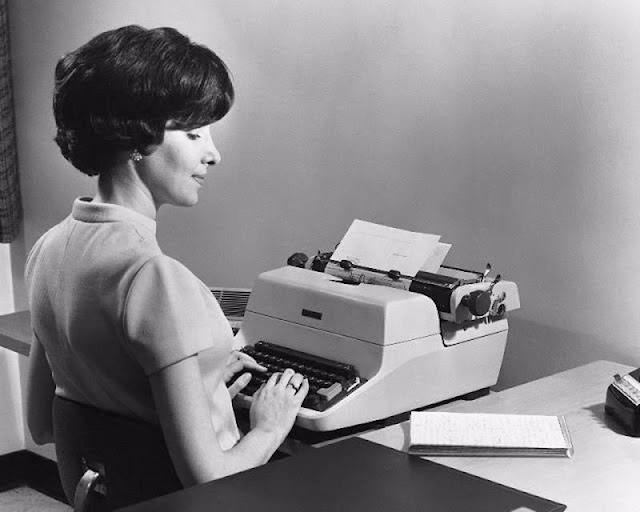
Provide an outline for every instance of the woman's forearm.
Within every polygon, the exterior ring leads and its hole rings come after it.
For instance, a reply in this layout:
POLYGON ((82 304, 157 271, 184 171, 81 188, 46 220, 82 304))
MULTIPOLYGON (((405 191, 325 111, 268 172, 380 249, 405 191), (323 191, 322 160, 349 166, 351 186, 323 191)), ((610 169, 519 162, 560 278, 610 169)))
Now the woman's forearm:
POLYGON ((55 385, 52 378, 51 371, 41 344, 34 338, 31 346, 27 384, 27 425, 35 443, 40 445, 53 442, 52 406, 55 390, 55 385))
POLYGON ((180 480, 185 487, 209 481, 258 466, 266 462, 277 449, 286 433, 277 428, 255 428, 250 431, 234 446, 226 451, 222 451, 210 419, 210 413, 196 358, 192 357, 181 361, 149 377, 159 419, 171 457, 180 480))

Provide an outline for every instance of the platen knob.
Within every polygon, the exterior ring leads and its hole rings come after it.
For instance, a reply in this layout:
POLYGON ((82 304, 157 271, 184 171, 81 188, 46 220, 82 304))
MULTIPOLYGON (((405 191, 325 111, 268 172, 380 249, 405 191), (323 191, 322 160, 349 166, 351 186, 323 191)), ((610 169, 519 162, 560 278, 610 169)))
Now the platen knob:
POLYGON ((288 265, 301 268, 305 268, 308 261, 308 257, 305 253, 297 252, 290 256, 287 260, 288 265))
POLYGON ((489 312, 491 305, 491 296, 490 292, 482 290, 475 290, 467 295, 462 299, 461 303, 468 308, 472 315, 480 317, 485 315, 489 312))

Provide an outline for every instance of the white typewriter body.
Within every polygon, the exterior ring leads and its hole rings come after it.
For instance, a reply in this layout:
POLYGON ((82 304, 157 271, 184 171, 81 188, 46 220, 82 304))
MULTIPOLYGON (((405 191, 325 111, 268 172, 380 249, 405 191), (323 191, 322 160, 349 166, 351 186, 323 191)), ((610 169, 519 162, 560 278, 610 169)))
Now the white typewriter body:
POLYGON ((504 312, 519 307, 517 286, 508 280, 497 283, 491 292, 504 306, 500 316, 475 319, 459 324, 442 319, 433 301, 427 296, 400 289, 370 284, 347 284, 329 274, 288 266, 262 273, 254 284, 240 331, 236 337, 238 346, 252 345, 262 340, 317 356, 352 364, 366 382, 335 404, 323 411, 302 408, 297 417, 296 424, 311 430, 328 431, 381 419, 490 387, 497 382, 506 344, 508 327, 504 312))

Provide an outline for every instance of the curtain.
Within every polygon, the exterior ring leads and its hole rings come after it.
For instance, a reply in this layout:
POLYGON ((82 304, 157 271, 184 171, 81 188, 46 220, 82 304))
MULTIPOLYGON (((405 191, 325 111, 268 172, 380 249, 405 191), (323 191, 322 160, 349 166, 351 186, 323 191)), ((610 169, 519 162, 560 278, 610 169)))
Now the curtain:
POLYGON ((13 96, 12 91, 7 0, 0 0, 0 243, 8 243, 14 240, 19 231, 22 214, 22 207, 20 194, 15 129, 15 120, 13 108, 13 96))

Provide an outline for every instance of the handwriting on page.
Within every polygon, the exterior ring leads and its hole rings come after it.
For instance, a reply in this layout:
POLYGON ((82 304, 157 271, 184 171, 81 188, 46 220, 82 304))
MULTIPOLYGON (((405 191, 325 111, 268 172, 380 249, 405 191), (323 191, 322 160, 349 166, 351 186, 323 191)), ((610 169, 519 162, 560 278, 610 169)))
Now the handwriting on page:
POLYGON ((557 416, 488 414, 450 413, 429 412, 412 416, 411 431, 412 443, 423 445, 462 446, 515 447, 530 448, 561 448, 567 445, 557 416))

